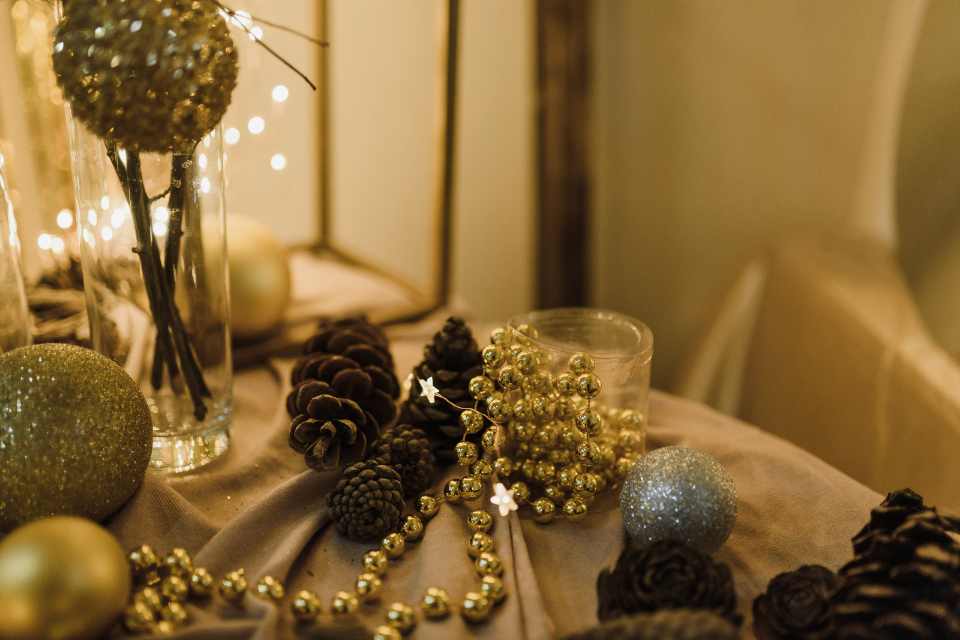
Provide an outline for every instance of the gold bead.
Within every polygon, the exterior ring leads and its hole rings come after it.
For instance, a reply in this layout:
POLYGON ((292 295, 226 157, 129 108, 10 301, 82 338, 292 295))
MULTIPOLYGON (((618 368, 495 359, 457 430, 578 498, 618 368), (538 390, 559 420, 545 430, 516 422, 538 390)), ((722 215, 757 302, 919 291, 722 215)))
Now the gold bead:
POLYGON ((521 481, 513 482, 510 489, 513 493, 514 500, 519 504, 524 504, 529 500, 530 492, 528 485, 521 481))
POLYGON ((533 374, 537 366, 537 361, 534 355, 528 351, 521 351, 514 357, 514 364, 521 374, 528 375, 533 374))
POLYGON ((416 508, 419 514, 426 519, 430 519, 438 512, 440 504, 437 499, 432 496, 424 494, 417 498, 416 508))
POLYGON ((170 575, 185 577, 189 576, 193 569, 193 563, 189 554, 182 548, 174 548, 165 556, 163 564, 168 571, 170 575))
POLYGON ((551 376, 544 372, 536 372, 524 378, 521 384, 522 390, 528 395, 542 394, 547 395, 551 394, 553 390, 553 381, 551 376))
POLYGON ((572 448, 577 446, 580 442, 584 440, 584 436, 578 429, 567 426, 560 429, 559 438, 560 444, 565 447, 572 448))
POLYGON ((475 559, 475 568, 479 576, 490 575, 500 576, 503 571, 502 563, 499 557, 495 554, 491 552, 483 552, 475 559))
POLYGON ((552 402, 545 396, 537 394, 529 398, 530 410, 533 417, 536 421, 543 422, 552 419, 554 412, 554 408, 552 402))
POLYGON ((388 625, 396 629, 405 635, 412 631, 416 625, 416 615, 412 607, 403 603, 396 602, 391 604, 386 614, 386 620, 388 625))
POLYGON ((545 448, 550 448, 555 446, 558 438, 558 433, 556 428, 551 424, 543 424, 537 431, 533 440, 534 443, 545 448))
POLYGON ((546 498, 538 498, 532 505, 534 513, 534 518, 537 523, 544 524, 548 524, 553 521, 555 513, 556 507, 555 503, 546 498))
POLYGON ((517 326, 514 330, 516 334, 530 338, 535 339, 539 337, 539 332, 537 329, 526 323, 522 323, 517 326))
POLYGON ((521 466, 521 471, 525 478, 529 480, 536 480, 537 466, 536 460, 532 459, 524 460, 521 466))
POLYGON ((575 492, 591 498, 596 496, 599 490, 599 478, 595 474, 589 473, 582 473, 575 476, 573 488, 575 492))
POLYGON ((424 524, 420 517, 413 515, 409 515, 404 518, 401 528, 401 534, 407 542, 417 542, 423 536, 424 530, 424 524))
POLYGON ((483 490, 483 484, 481 479, 471 474, 460 479, 460 485, 461 495, 464 500, 473 500, 479 497, 483 490))
POLYGON ((402 556, 406 547, 406 542, 403 536, 399 533, 394 532, 387 535, 381 542, 381 548, 387 555, 390 559, 396 559, 402 556))
POLYGON ((559 394, 566 397, 573 396, 576 392, 576 377, 570 373, 562 373, 555 378, 554 385, 559 394))
POLYGON ((492 476, 494 471, 493 466, 486 460, 479 460, 474 463, 470 469, 472 475, 483 481, 489 480, 492 476))
POLYGON ((235 571, 227 573, 221 580, 219 586, 219 592, 222 597, 229 602, 236 604, 240 603, 243 599, 247 589, 248 585, 245 575, 245 570, 241 568, 235 571))
POLYGON ((283 584, 275 578, 271 576, 263 576, 257 583, 255 590, 257 596, 267 600, 278 601, 282 600, 285 595, 285 590, 283 584))
POLYGON ((618 478, 622 479, 625 478, 632 468, 635 463, 635 459, 628 457, 621 457, 616 460, 614 468, 614 475, 618 478))
POLYGON ((569 466, 564 466, 558 470, 556 480, 557 485, 565 490, 569 490, 573 488, 577 474, 575 470, 569 466))
POLYGON ((642 431, 645 423, 643 414, 632 410, 625 410, 621 412, 618 420, 619 424, 622 428, 638 431, 642 431))
POLYGON ((553 482, 556 476, 556 470, 553 464, 542 460, 536 464, 535 478, 540 482, 545 484, 553 482))
POLYGON ((511 433, 516 440, 520 442, 528 442, 532 440, 535 434, 535 430, 532 425, 520 422, 522 423, 515 423, 511 425, 511 433))
POLYGON ((176 632, 176 625, 168 620, 161 620, 152 626, 150 631, 153 635, 164 636, 171 635, 176 632))
POLYGON ((484 400, 495 391, 493 381, 484 376, 475 376, 468 382, 468 392, 477 400, 484 400))
POLYGON ((515 338, 515 342, 507 348, 507 357, 510 362, 513 363, 519 355, 519 354, 525 350, 525 346, 518 341, 516 341, 516 335, 515 338))
POLYGON ((189 584, 190 594, 198 598, 206 598, 212 595, 214 588, 214 579, 207 569, 200 567, 196 567, 190 575, 189 584))
POLYGON ((603 423, 599 414, 594 411, 589 411, 576 416, 575 422, 578 429, 587 436, 593 437, 599 435, 603 428, 603 423))
POLYGON ((644 435, 641 431, 630 429, 621 429, 618 434, 617 443, 620 448, 626 451, 633 452, 639 452, 643 450, 645 440, 644 435))
POLYGON ((549 451, 548 460, 556 465, 563 466, 568 465, 573 460, 573 456, 569 450, 565 449, 554 448, 549 451))
POLYGON ((573 521, 578 521, 583 519, 588 513, 588 507, 584 500, 579 497, 571 497, 563 504, 563 512, 566 517, 573 521))
POLYGON ((533 444, 529 446, 528 453, 529 458, 538 461, 543 459, 547 456, 548 452, 547 448, 539 444, 533 444))
POLYGON ((185 601, 189 593, 189 588, 184 580, 180 576, 172 575, 164 579, 161 584, 161 592, 164 598, 171 600, 180 602, 185 601))
POLYGON ((482 577, 481 586, 481 592, 491 600, 495 605, 500 603, 505 599, 507 594, 502 579, 496 576, 489 575, 482 577))
POLYGON ((125 629, 132 633, 142 633, 150 630, 156 620, 155 613, 149 606, 142 602, 134 602, 133 604, 126 607, 124 611, 123 622, 125 629))
POLYGON ((290 608, 293 615, 298 622, 304 623, 314 621, 320 613, 321 609, 321 603, 316 593, 308 590, 301 590, 296 594, 291 602, 290 608))
POLYGON ((474 623, 478 623, 483 622, 488 619, 492 609, 492 604, 490 599, 482 593, 472 592, 468 592, 465 596, 461 609, 461 615, 467 622, 474 623))
POLYGON ((355 591, 359 599, 365 602, 371 602, 378 599, 382 588, 382 581, 380 577, 373 573, 362 573, 357 576, 355 587, 355 591))
POLYGON ((501 479, 504 479, 513 473, 513 461, 508 457, 498 457, 494 463, 494 470, 501 479))
POLYGON ((445 499, 452 504, 460 502, 461 498, 461 484, 459 479, 450 479, 445 485, 443 490, 445 499))
POLYGON ((496 448, 498 436, 499 436, 499 427, 494 425, 487 428, 483 433, 481 437, 481 443, 485 450, 489 452, 496 448))
POLYGON ((478 460, 478 449, 476 444, 467 441, 463 441, 455 444, 455 453, 458 459, 458 464, 464 467, 468 467, 478 460))
POLYGON ((583 398, 592 399, 596 398, 601 393, 601 384, 599 379, 594 373, 584 373, 577 378, 576 386, 578 394, 583 398))
POLYGON ((496 345, 487 345, 481 352, 482 359, 485 367, 495 368, 499 367, 503 364, 504 356, 503 350, 496 345))
POLYGON ((365 571, 381 576, 387 572, 389 564, 387 553, 379 549, 367 551, 363 557, 362 563, 365 571))
POLYGON ((508 365, 501 368, 497 377, 497 381, 501 388, 508 391, 511 391, 519 388, 521 381, 521 375, 517 369, 510 365, 508 365))
POLYGON ((475 510, 470 513, 467 518, 467 524, 471 531, 478 532, 489 532, 493 526, 493 517, 489 512, 482 510, 475 510))
POLYGON ((483 428, 484 424, 484 418, 479 412, 473 409, 466 409, 460 413, 459 420, 461 426, 467 434, 472 434, 480 432, 483 428))
POLYGON ((500 346, 506 346, 510 344, 511 340, 511 334, 507 329, 500 327, 502 328, 496 328, 491 332, 490 339, 492 344, 500 346))
POLYGON ((154 587, 146 587, 135 594, 133 598, 133 603, 141 602, 150 608, 155 613, 159 613, 163 605, 163 601, 160 593, 154 587))
POLYGON ((488 533, 480 531, 476 531, 468 538, 467 547, 468 555, 472 558, 477 558, 483 553, 494 551, 495 545, 494 540, 488 533))
POLYGON ((148 545, 143 545, 132 550, 128 553, 128 559, 133 575, 138 578, 144 578, 149 574, 157 572, 160 567, 160 561, 154 550, 148 545))
POLYGON ((160 614, 162 619, 170 622, 177 626, 181 626, 187 623, 189 617, 186 608, 180 603, 176 601, 170 601, 161 610, 160 614))
POLYGON ((373 640, 401 640, 402 634, 396 629, 387 625, 381 625, 376 628, 373 636, 373 640))
POLYGON ((566 497, 566 493, 563 488, 556 484, 549 484, 544 487, 544 495, 554 503, 562 502, 566 497))
POLYGON ((568 367, 571 372, 578 375, 593 372, 595 368, 594 360, 586 353, 579 352, 572 355, 571 356, 568 361, 568 367))
POLYGON ((598 445, 594 442, 589 440, 583 440, 577 446, 577 456, 579 460, 586 464, 594 464, 599 462, 601 456, 598 445))
POLYGON ((501 398, 495 398, 487 402, 487 409, 490 416, 495 422, 503 422, 510 418, 511 414, 511 407, 508 402, 501 398))
POLYGON ((572 400, 568 398, 562 397, 554 401, 554 415, 557 420, 568 420, 574 417, 576 408, 572 400))
POLYGON ((514 403, 512 410, 512 416, 515 421, 525 421, 530 420, 532 416, 528 402, 525 399, 521 398, 514 403))
POLYGON ((426 591, 422 599, 420 606, 422 612, 425 617, 432 620, 436 620, 444 618, 448 616, 450 610, 448 593, 443 589, 434 587, 430 587, 426 591))
POLYGON ((359 600, 355 594, 347 591, 340 591, 336 593, 331 602, 331 613, 335 616, 342 616, 354 614, 359 607, 359 600))

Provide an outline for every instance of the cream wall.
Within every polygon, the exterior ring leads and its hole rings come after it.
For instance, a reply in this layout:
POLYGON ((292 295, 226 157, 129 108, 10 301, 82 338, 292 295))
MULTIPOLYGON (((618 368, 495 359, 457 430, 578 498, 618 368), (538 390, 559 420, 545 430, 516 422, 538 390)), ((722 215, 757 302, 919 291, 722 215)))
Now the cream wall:
POLYGON ((598 3, 595 24, 595 102, 594 107, 596 304, 625 310, 648 322, 656 334, 655 383, 668 386, 681 358, 712 313, 719 298, 746 259, 776 241, 806 231, 847 231, 891 242, 893 201, 892 178, 897 105, 887 77, 891 41, 898 55, 910 55, 897 27, 924 3, 911 0, 801 0, 712 2, 707 0, 598 3))

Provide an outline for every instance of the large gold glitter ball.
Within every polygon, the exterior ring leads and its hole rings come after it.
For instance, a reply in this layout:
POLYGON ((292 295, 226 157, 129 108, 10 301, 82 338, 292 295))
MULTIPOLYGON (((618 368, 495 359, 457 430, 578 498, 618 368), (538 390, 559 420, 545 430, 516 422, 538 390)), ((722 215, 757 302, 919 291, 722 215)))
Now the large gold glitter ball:
MULTIPOLYGON (((131 575, 124 551, 109 532, 89 520, 72 517, 53 517, 32 522, 7 535, 0 543, 0 638, 69 638, 78 640, 103 637, 127 604, 131 588, 131 575)), ((152 611, 144 604, 143 608, 152 619, 152 611)))
POLYGON ((24 522, 51 515, 77 515, 100 521, 119 509, 141 484, 150 458, 152 446, 152 427, 148 406, 136 383, 117 364, 93 351, 63 344, 41 344, 14 350, 0 356, 0 532, 10 530, 24 522))
POLYGON ((215 2, 187 0, 124 0, 92 0, 68 3, 54 36, 53 66, 59 83, 75 117, 100 137, 132 151, 164 152, 189 150, 219 123, 231 100, 238 76, 238 54, 226 23, 215 2))

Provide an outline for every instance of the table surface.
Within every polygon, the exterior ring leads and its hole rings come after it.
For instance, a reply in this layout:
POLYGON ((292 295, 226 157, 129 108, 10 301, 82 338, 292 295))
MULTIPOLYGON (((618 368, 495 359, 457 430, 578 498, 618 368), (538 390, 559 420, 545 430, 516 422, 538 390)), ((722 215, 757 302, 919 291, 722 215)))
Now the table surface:
MULTIPOLYGON (((195 563, 218 575, 243 566, 252 585, 263 574, 284 580, 288 593, 307 588, 318 592, 326 611, 314 627, 296 628, 285 603, 279 608, 248 595, 240 608, 215 600, 202 607, 190 606, 192 622, 174 638, 367 638, 389 604, 398 600, 415 605, 427 587, 444 587, 455 603, 477 584, 465 548, 467 506, 444 507, 428 525, 423 541, 413 546, 387 573, 380 605, 365 605, 354 622, 335 623, 329 615, 329 603, 335 592, 351 589, 364 551, 371 547, 342 539, 331 525, 325 501, 338 475, 307 470, 301 457, 287 447, 289 420, 284 407, 291 361, 277 361, 239 374, 235 382, 235 411, 231 450, 220 460, 192 475, 168 478, 149 472, 143 486, 123 510, 111 518, 109 526, 127 548, 146 543, 161 551, 180 545, 195 555, 195 563)), ((743 637, 751 638, 751 603, 775 574, 812 562, 836 569, 852 556, 850 540, 883 497, 809 454, 758 429, 689 402, 654 391, 651 400, 648 447, 681 443, 713 454, 735 478, 738 494, 738 517, 733 534, 717 555, 734 573, 740 611, 745 615, 743 637)), ((412 637, 424 639, 457 637, 549 639, 596 624, 596 577, 601 569, 614 563, 623 545, 622 521, 613 498, 598 502, 585 522, 539 525, 516 514, 498 521, 493 534, 506 569, 505 580, 509 595, 486 625, 469 627, 456 614, 443 622, 421 621, 412 637)), ((423 346, 442 322, 435 318, 430 322, 390 330, 400 377, 419 360, 423 346)))

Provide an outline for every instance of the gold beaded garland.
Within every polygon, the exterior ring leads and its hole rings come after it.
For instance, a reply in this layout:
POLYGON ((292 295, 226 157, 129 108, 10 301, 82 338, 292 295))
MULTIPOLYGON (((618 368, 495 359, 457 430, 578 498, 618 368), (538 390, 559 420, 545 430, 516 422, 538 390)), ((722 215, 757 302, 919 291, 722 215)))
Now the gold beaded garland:
POLYGON ((331 613, 335 616, 343 616, 355 614, 359 607, 359 601, 356 595, 350 592, 344 591, 339 591, 334 596, 331 602, 331 613))
POLYGON ((316 593, 308 590, 300 590, 291 602, 291 611, 294 617, 298 622, 305 623, 314 621, 318 616, 321 610, 321 603, 316 593))
POLYGON ((416 616, 412 607, 403 603, 397 602, 390 605, 386 615, 386 620, 388 625, 398 630, 402 634, 407 634, 413 630, 416 625, 416 616))
POLYGON ((476 376, 469 381, 468 386, 468 390, 471 396, 478 400, 484 400, 494 392, 494 384, 490 379, 484 376, 476 376))
POLYGON ((433 620, 443 619, 449 615, 450 610, 448 593, 443 589, 434 587, 430 587, 426 591, 422 599, 420 607, 424 617, 433 620))
POLYGON ((465 500, 473 500, 479 497, 483 490, 483 484, 479 477, 471 475, 460 478, 460 495, 465 500))
POLYGON ((499 477, 506 478, 513 472, 514 467, 513 462, 510 458, 501 456, 494 461, 494 470, 499 477))

